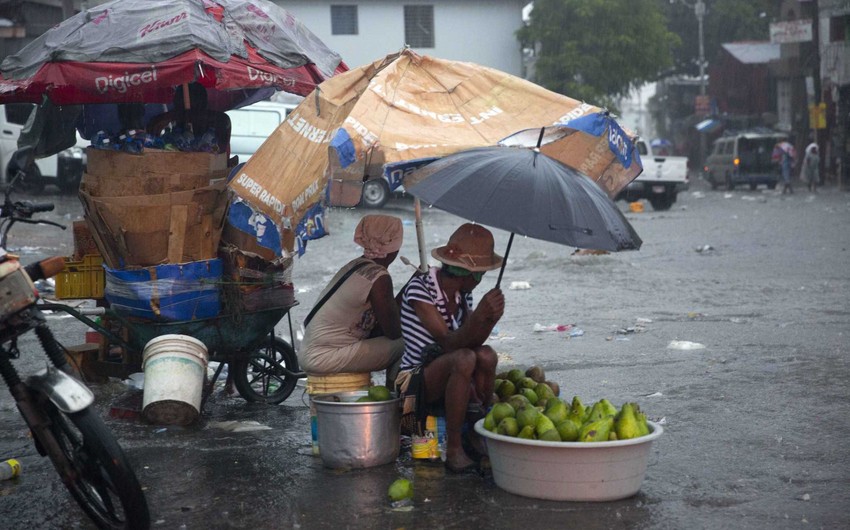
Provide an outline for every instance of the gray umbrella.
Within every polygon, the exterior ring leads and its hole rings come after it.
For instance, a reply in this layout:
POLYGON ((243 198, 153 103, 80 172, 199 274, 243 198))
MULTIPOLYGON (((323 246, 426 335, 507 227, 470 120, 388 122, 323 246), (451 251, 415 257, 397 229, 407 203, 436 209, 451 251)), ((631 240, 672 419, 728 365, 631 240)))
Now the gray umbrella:
MULTIPOLYGON (((533 149, 504 147, 485 147, 459 152, 443 158, 405 177, 405 189, 421 201, 474 222, 512 232, 504 258, 508 255, 515 234, 581 248, 615 251, 640 249, 642 241, 619 209, 603 190, 583 174, 533 149)), ((505 258, 497 285, 501 282, 505 258)))

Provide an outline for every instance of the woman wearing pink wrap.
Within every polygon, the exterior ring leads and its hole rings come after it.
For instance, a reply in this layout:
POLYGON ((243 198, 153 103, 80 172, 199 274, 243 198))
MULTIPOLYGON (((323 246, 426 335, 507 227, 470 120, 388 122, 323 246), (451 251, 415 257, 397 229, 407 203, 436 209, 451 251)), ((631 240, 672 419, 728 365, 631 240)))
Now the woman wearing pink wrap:
POLYGON ((366 215, 360 221, 355 231, 354 241, 364 249, 363 254, 342 267, 320 294, 319 300, 305 321, 305 336, 298 354, 300 367, 310 374, 326 374, 350 372, 368 372, 386 370, 389 382, 394 380, 404 345, 401 329, 399 309, 394 298, 392 280, 387 268, 397 257, 403 238, 402 222, 399 218, 383 215, 366 215))

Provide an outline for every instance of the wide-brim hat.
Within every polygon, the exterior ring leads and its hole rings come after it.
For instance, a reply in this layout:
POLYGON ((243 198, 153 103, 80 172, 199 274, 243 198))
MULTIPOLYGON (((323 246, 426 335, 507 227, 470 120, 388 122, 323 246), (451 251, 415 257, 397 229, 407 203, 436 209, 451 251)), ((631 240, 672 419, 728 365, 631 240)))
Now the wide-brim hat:
POLYGON ((445 264, 461 267, 472 272, 479 272, 492 270, 501 267, 503 258, 494 252, 494 239, 491 232, 482 226, 469 223, 466 223, 457 229, 452 235, 446 245, 433 249, 430 254, 436 259, 445 264))

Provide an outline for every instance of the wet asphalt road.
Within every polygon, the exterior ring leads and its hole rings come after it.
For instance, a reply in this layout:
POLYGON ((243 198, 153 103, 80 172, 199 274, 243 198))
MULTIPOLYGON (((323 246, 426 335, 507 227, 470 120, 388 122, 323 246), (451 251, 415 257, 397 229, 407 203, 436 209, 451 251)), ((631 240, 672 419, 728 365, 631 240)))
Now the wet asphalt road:
MULTIPOLYGON (((109 407, 133 392, 117 380, 96 387, 97 406, 127 452, 147 493, 154 528, 513 528, 637 528, 641 529, 840 528, 850 527, 850 451, 848 335, 850 331, 850 194, 833 189, 783 196, 774 191, 710 191, 698 182, 667 212, 626 213, 645 243, 639 252, 592 256, 571 256, 574 249, 524 238, 515 239, 503 284, 529 282, 529 290, 506 290, 507 309, 493 344, 502 355, 502 368, 540 364, 568 398, 577 394, 587 403, 605 397, 615 403, 637 401, 652 419, 664 421, 665 432, 654 444, 642 489, 634 498, 604 503, 553 502, 523 498, 500 490, 489 475, 446 475, 441 467, 415 464, 404 453, 395 464, 357 471, 328 470, 309 451, 308 408, 302 386, 280 407, 252 405, 239 398, 213 395, 196 427, 164 429, 135 421, 108 418, 109 407), (411 512, 393 511, 386 497, 387 486, 400 475, 415 480, 415 503, 411 512), (233 433, 214 426, 223 421, 258 422, 271 430, 233 433), (571 324, 585 333, 570 339, 567 333, 533 331, 535 324, 571 324), (705 349, 677 350, 666 347, 673 340, 701 343, 705 349)), ((5 391, 0 398, 0 458, 17 457, 24 465, 23 476, 0 484, 1 528, 90 528, 90 524, 63 489, 48 462, 38 457, 5 391)), ((296 263, 294 280, 301 305, 292 310, 293 321, 301 321, 334 271, 358 252, 350 237, 363 210, 333 210, 328 216, 332 236, 309 244, 308 253, 296 263)), ((19 245, 25 261, 50 254, 70 254, 70 232, 23 227, 12 232, 11 247, 19 245)), ((424 210, 427 247, 443 244, 461 220, 434 210, 424 210)), ((411 200, 397 198, 384 210, 406 220, 403 254, 417 262, 411 200)), ((54 319, 54 327, 67 345, 82 342, 83 327, 71 319, 54 319)), ((59 197, 55 219, 69 221, 81 215, 75 198, 59 197)), ((19 366, 26 373, 42 364, 29 339, 19 366)), ((398 289, 411 270, 397 261, 391 268, 398 289)), ((496 231, 496 248, 504 249, 508 234, 496 231)), ((490 274, 481 285, 493 286, 496 274, 490 274)), ((285 318, 277 333, 289 337, 285 318)))

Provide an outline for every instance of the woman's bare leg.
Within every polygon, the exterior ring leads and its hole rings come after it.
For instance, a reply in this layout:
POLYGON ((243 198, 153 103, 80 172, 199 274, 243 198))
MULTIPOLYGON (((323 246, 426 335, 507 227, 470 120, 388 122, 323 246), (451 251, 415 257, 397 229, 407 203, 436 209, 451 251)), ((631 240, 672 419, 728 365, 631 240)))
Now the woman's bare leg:
POLYGON ((458 470, 468 467, 474 463, 463 450, 461 438, 461 434, 466 415, 470 385, 475 367, 476 355, 471 349, 461 349, 440 356, 425 367, 424 372, 427 402, 432 403, 445 397, 446 427, 446 463, 449 468, 458 470))
POLYGON ((475 388, 484 408, 488 408, 491 403, 494 390, 495 377, 498 359, 497 354, 493 348, 485 345, 476 349, 476 363, 474 373, 474 378, 475 388))

